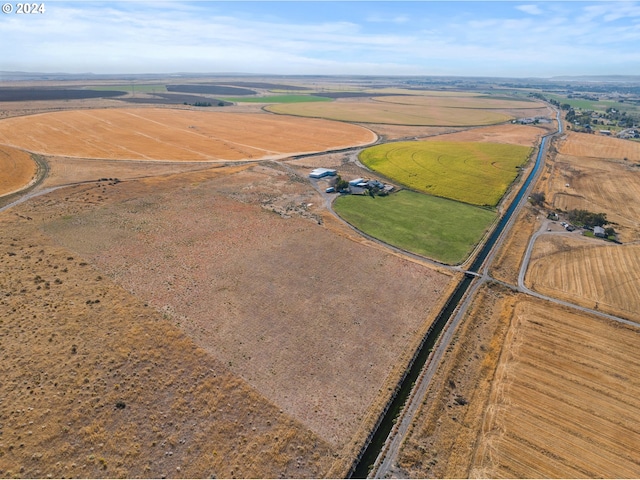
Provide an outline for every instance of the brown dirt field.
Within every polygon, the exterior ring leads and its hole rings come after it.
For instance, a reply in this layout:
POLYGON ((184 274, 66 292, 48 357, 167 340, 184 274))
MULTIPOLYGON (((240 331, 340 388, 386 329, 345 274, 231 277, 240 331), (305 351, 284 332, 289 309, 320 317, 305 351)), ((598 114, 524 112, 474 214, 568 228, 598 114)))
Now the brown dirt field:
MULTIPOLYGON (((606 158, 579 157, 562 154, 556 154, 555 161, 550 164, 550 171, 541 187, 546 192, 547 200, 552 206, 563 210, 578 209, 607 213, 607 219, 618 224, 613 227, 619 232, 621 242, 640 241, 640 168, 634 164, 619 158, 606 158)), ((571 133, 568 138, 571 139, 575 136, 588 139, 603 140, 607 143, 615 139, 590 135, 571 133)), ((634 144, 619 139, 619 142, 634 144)), ((561 143, 559 149, 565 150, 561 143)), ((593 149, 598 149, 594 143, 593 149)))
MULTIPOLYGON (((56 244, 51 238, 41 233, 39 227, 47 217, 64 214, 68 206, 53 194, 0 214, 0 420, 0 477, 5 478, 232 478, 323 477, 339 454, 330 444, 283 412, 237 376, 215 356, 196 345, 174 322, 122 289, 80 255, 56 244)), ((84 211, 95 206, 79 199, 79 188, 69 195, 73 206, 84 211)))
POLYGON ((531 235, 538 229, 544 215, 531 207, 527 206, 521 210, 509 234, 498 251, 491 264, 490 273, 494 278, 513 285, 517 285, 519 273, 524 255, 528 246, 531 235))
POLYGON ((480 290, 447 353, 447 360, 440 365, 431 383, 423 404, 401 449, 395 474, 401 478, 468 478, 476 445, 476 439, 482 426, 483 413, 488 402, 491 386, 511 317, 516 296, 499 286, 485 287, 480 290))
POLYGON ((532 126, 515 124, 507 124, 484 127, 480 127, 453 133, 443 134, 433 138, 434 141, 484 142, 501 143, 529 146, 535 146, 540 138, 547 133, 544 129, 532 126))
POLYGON ((626 157, 630 161, 640 161, 640 143, 627 140, 598 135, 572 132, 569 132, 558 144, 557 148, 560 153, 577 157, 595 157, 603 159, 622 159, 626 157))
POLYGON ((154 108, 125 108, 58 112, 5 119, 0 122, 0 142, 5 144, 48 155, 87 158, 145 160, 239 160, 283 157, 293 153, 319 151, 371 143, 377 138, 372 132, 362 127, 317 119, 304 119, 263 114, 242 114, 154 108))
POLYGON ((451 108, 440 106, 428 106, 408 104, 397 104, 364 99, 343 99, 332 102, 318 102, 283 104, 266 106, 265 110, 280 114, 332 119, 348 122, 424 126, 462 126, 485 125, 502 123, 513 119, 509 115, 488 110, 461 108, 451 108))
POLYGON ((637 453, 640 449, 640 362, 637 356, 640 330, 541 302, 523 299, 518 303, 500 360, 473 466, 469 477, 496 478, 637 478, 640 466, 637 453))
POLYGON ((41 186, 48 187, 68 184, 85 181, 97 180, 101 178, 117 178, 121 180, 162 176, 197 170, 209 170, 213 168, 225 169, 226 167, 197 162, 170 162, 164 163, 160 162, 113 160, 83 159, 59 157, 49 157, 45 159, 51 168, 41 186))
POLYGON ((588 307, 619 315, 636 321, 640 320, 640 280, 637 275, 640 268, 640 244, 622 245, 611 244, 597 239, 589 239, 578 236, 544 235, 538 239, 534 248, 526 279, 527 285, 538 292, 588 307))
POLYGON ((12 193, 28 185, 30 181, 34 178, 37 172, 37 164, 31 157, 29 153, 10 147, 0 145, 0 196, 12 193))
POLYGON ((430 316, 436 311, 452 277, 400 258, 379 248, 373 249, 317 224, 322 221, 321 200, 306 181, 266 163, 223 177, 216 169, 110 185, 104 183, 65 188, 22 205, 22 210, 62 245, 84 258, 102 274, 160 312, 198 345, 293 418, 298 419, 337 449, 351 448, 363 439, 380 403, 386 399, 400 372, 397 367, 407 361, 420 334, 428 327, 430 316))
POLYGON ((420 139, 458 131, 466 127, 439 127, 417 126, 374 124, 366 124, 365 126, 373 131, 381 137, 388 141, 390 140, 409 139, 420 139))

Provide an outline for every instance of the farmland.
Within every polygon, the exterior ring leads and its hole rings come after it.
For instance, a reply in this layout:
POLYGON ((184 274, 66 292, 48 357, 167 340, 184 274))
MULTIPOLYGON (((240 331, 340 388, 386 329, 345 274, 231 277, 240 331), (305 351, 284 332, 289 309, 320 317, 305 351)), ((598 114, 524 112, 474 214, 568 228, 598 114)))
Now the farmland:
POLYGON ((36 174, 37 166, 35 162, 27 152, 0 145, 0 196, 13 192, 27 185, 33 179, 36 174))
POLYGON ((640 447, 640 364, 635 354, 640 337, 640 330, 535 301, 526 300, 517 302, 498 367, 489 402, 485 409, 484 423, 470 476, 492 478, 593 478, 599 477, 635 478, 640 468, 637 452, 640 447))
POLYGON ((336 199, 334 206, 337 213, 347 221, 368 234, 385 242, 409 251, 421 254, 444 263, 453 264, 460 263, 465 259, 496 216, 494 212, 449 200, 404 190, 388 196, 372 198, 368 196, 346 196, 336 199))
POLYGON ((394 124, 402 125, 445 126, 468 126, 497 124, 511 120, 513 117, 507 114, 478 109, 454 108, 439 105, 429 106, 383 102, 372 100, 354 100, 346 99, 333 102, 271 105, 264 108, 270 112, 308 117, 317 117, 350 122, 394 124))
POLYGON ((360 160, 368 167, 415 190, 476 205, 496 206, 518 173, 517 167, 526 162, 531 152, 531 148, 515 145, 473 142, 398 142, 368 148, 361 153, 360 160))
POLYGON ((546 236, 538 240, 532 255, 532 261, 529 267, 527 279, 530 286, 536 290, 547 295, 568 300, 575 303, 613 313, 628 318, 640 321, 640 282, 637 277, 640 255, 640 245, 621 245, 605 244, 578 237, 568 237, 546 236))
POLYGON ((621 241, 628 242, 640 240, 640 181, 638 176, 639 168, 637 164, 640 160, 640 146, 634 142, 606 137, 570 132, 567 137, 558 143, 558 152, 551 173, 542 185, 552 206, 563 210, 580 209, 606 213, 608 220, 616 223, 615 228, 619 233, 621 241))
POLYGON ((302 119, 291 117, 277 117, 261 114, 241 114, 148 108, 144 109, 106 109, 86 111, 68 111, 6 119, 0 122, 0 142, 35 152, 52 155, 87 158, 149 160, 239 160, 282 157, 298 152, 325 150, 374 142, 376 135, 362 127, 315 119, 302 119))
POLYGON ((225 100, 235 102, 258 103, 295 103, 318 102, 327 102, 332 100, 326 97, 311 95, 267 95, 269 96, 251 97, 226 97, 225 100))
POLYGON ((513 109, 539 109, 542 105, 538 102, 515 99, 493 98, 489 96, 467 96, 439 95, 433 96, 424 94, 416 96, 377 96, 373 98, 377 101, 396 104, 417 105, 425 107, 431 107, 454 108, 491 110, 498 109, 502 110, 513 109))

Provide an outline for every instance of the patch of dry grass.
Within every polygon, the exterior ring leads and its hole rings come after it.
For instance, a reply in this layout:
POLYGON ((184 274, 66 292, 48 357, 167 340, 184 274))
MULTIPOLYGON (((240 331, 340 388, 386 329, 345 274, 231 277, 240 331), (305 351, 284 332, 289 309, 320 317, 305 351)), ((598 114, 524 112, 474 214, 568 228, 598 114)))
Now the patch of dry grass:
POLYGON ((333 461, 334 448, 287 415, 194 342, 158 312, 113 283, 78 254, 58 246, 37 230, 37 220, 17 220, 7 212, 0 217, 0 369, 3 373, 0 385, 0 416, 3 425, 0 440, 0 477, 160 478, 245 477, 321 477, 333 461))

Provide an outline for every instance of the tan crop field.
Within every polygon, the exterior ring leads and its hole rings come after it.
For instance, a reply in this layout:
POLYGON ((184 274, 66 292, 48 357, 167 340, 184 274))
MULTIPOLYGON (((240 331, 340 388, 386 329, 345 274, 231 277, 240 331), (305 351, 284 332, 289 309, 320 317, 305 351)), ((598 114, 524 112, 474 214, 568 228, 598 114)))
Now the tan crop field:
POLYGON ((263 114, 241 114, 218 112, 205 112, 177 109, 143 108, 139 109, 103 109, 59 112, 10 118, 0 121, 0 143, 43 154, 70 157, 110 159, 157 160, 237 160, 284 157, 294 153, 321 151, 371 143, 377 136, 363 127, 317 119, 307 119, 263 114))
POLYGON ((481 433, 477 441, 476 455, 469 476, 487 478, 637 478, 640 467, 640 364, 637 354, 640 337, 639 329, 589 316, 570 310, 531 300, 521 300, 517 304, 497 370, 481 433))
POLYGON ((622 245, 608 244, 602 241, 573 236, 544 235, 538 239, 534 248, 526 279, 528 285, 540 293, 619 315, 636 321, 640 320, 640 280, 638 273, 640 266, 640 244, 622 245))
POLYGON ((544 129, 536 126, 513 124, 507 124, 505 125, 500 125, 474 128, 452 133, 443 133, 437 137, 433 137, 428 140, 440 141, 463 142, 478 142, 501 143, 529 146, 535 146, 541 137, 548 132, 544 129))
MULTIPOLYGON (((480 109, 454 108, 438 105, 426 105, 392 103, 373 100, 359 100, 346 99, 332 102, 325 102, 298 104, 283 104, 266 106, 265 110, 276 113, 306 117, 324 118, 349 122, 433 126, 463 126, 486 125, 502 123, 513 119, 511 115, 480 109)), ((416 95, 415 99, 422 98, 416 95)))
POLYGON ((0 196, 8 194, 28 185, 31 180, 35 177, 37 170, 37 166, 35 162, 27 152, 6 146, 0 145, 0 196))
POLYGON ((418 96, 378 96, 373 99, 377 101, 396 104, 415 105, 426 107, 442 107, 453 108, 476 109, 498 109, 502 110, 511 109, 538 109, 542 107, 541 103, 530 101, 513 99, 493 98, 485 96, 466 96, 440 95, 436 96, 426 95, 418 96))
POLYGON ((558 144, 557 148, 560 153, 578 157, 594 157, 604 159, 621 159, 626 158, 630 161, 640 161, 640 143, 606 136, 581 133, 570 132, 558 144))
POLYGON ((560 152, 573 151, 584 153, 583 149, 607 150, 607 157, 600 158, 591 154, 586 157, 558 153, 555 158, 549 177, 542 185, 542 189, 547 191, 547 198, 551 205, 562 210, 581 209, 606 213, 609 220, 616 223, 615 228, 620 234, 620 241, 627 242, 640 240, 640 167, 635 165, 632 155, 635 148, 640 159, 640 146, 632 142, 600 136, 570 133, 566 141, 561 142, 558 148, 560 152), (624 157, 612 157, 618 155, 628 155, 629 160, 625 162, 624 157), (606 149, 613 144, 616 148, 606 149), (568 150, 567 145, 574 145, 568 150))

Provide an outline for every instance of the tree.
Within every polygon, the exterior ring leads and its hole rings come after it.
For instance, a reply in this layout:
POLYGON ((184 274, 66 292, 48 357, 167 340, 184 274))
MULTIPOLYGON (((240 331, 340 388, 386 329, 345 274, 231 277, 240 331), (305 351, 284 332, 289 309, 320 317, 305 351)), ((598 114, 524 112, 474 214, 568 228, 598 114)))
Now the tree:
POLYGON ((533 192, 530 197, 531 201, 534 205, 541 206, 545 203, 546 197, 544 192, 533 192))

